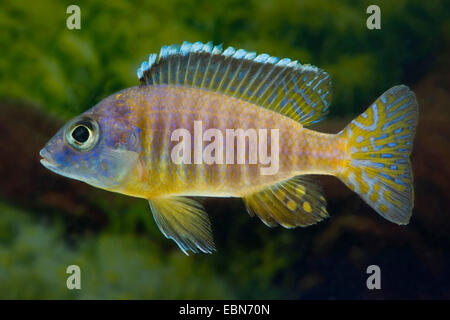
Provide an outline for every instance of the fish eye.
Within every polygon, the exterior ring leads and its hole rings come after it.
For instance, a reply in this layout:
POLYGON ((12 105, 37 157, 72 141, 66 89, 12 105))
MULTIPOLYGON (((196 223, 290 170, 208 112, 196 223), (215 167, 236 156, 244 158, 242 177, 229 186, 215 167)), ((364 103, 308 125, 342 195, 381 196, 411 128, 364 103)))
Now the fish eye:
POLYGON ((73 129, 72 134, 71 132, 72 137, 76 143, 82 144, 86 142, 89 138, 91 134, 90 129, 83 125, 79 125, 73 129))
POLYGON ((78 120, 68 126, 68 130, 66 132, 66 139, 70 146, 78 150, 83 151, 87 151, 93 148, 96 144, 98 140, 99 134, 99 127, 96 121, 86 118, 78 120))

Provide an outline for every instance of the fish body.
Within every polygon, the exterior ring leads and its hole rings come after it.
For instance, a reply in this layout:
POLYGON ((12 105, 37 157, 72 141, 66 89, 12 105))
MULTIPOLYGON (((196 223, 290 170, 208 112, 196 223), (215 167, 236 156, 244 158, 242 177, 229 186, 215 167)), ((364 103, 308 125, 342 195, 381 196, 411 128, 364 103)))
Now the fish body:
MULTIPOLYGON (((343 142, 337 135, 324 134, 304 128, 300 123, 280 114, 239 99, 195 88, 162 85, 130 88, 109 98, 117 107, 126 109, 130 125, 139 133, 138 137, 141 148, 140 181, 127 184, 123 186, 122 192, 131 195, 148 199, 157 196, 166 195, 219 196, 240 197, 293 176, 305 174, 335 174, 344 157, 343 142), (247 157, 242 165, 237 165, 236 156, 232 164, 226 164, 226 131, 240 127, 243 131, 261 128, 268 130, 279 130, 279 164, 271 175, 261 175, 261 168, 269 167, 257 161, 252 164, 249 160, 249 143, 247 140, 244 152, 247 157), (204 161, 195 165, 192 149, 190 164, 181 163, 177 164, 172 161, 171 152, 178 142, 170 139, 172 133, 180 127, 194 134, 196 121, 201 124, 197 134, 201 136, 210 129, 216 129, 223 133, 223 162, 209 164, 204 161)), ((210 141, 204 141, 202 145, 207 146, 210 141)), ((191 145, 195 143, 192 135, 191 145)), ((270 138, 267 144, 270 150, 270 138)), ((238 146, 234 143, 235 151, 238 146)))
POLYGON ((327 73, 315 67, 284 59, 229 48, 225 50, 211 44, 185 43, 181 46, 163 47, 159 56, 153 55, 137 70, 141 85, 123 90, 110 96, 63 127, 41 152, 43 164, 52 171, 104 189, 148 200, 155 220, 165 236, 174 240, 184 252, 211 252, 214 248, 209 219, 200 204, 190 196, 242 197, 250 215, 256 215, 268 226, 280 225, 289 228, 314 224, 328 217, 325 199, 310 174, 323 174, 336 176, 357 193, 382 216, 398 224, 406 224, 411 216, 413 204, 412 175, 409 158, 417 124, 418 110, 414 94, 405 86, 397 86, 387 91, 363 113, 337 134, 325 134, 306 128, 324 117, 329 108, 331 80, 327 73))

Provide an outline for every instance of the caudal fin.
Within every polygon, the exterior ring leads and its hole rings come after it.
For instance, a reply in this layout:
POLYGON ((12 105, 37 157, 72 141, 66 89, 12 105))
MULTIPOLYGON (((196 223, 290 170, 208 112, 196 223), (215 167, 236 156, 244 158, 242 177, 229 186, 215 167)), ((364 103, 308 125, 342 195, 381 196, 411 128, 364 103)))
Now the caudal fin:
POLYGON ((340 133, 347 143, 348 158, 338 175, 345 184, 360 195, 366 202, 382 216, 390 221, 401 225, 409 223, 414 203, 413 177, 409 158, 418 120, 418 105, 414 94, 407 86, 401 85, 390 89, 382 95, 362 114, 354 120, 340 133))

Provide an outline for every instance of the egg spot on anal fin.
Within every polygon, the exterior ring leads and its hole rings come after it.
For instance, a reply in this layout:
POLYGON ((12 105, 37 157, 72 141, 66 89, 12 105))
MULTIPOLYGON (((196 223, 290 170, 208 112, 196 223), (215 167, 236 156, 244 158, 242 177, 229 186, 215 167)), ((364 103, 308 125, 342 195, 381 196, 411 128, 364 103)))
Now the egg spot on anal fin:
POLYGON ((249 212, 251 216, 256 215, 268 226, 274 226, 279 224, 287 228, 293 228, 299 226, 306 226, 317 223, 327 217, 326 204, 325 198, 322 196, 320 188, 306 176, 299 176, 275 184, 260 190, 243 198, 249 212))
POLYGON ((308 201, 305 201, 303 204, 303 208, 306 212, 310 213, 312 210, 311 206, 308 201))
POLYGON ((294 211, 297 207, 296 203, 292 200, 290 200, 287 202, 287 206, 289 210, 294 211))

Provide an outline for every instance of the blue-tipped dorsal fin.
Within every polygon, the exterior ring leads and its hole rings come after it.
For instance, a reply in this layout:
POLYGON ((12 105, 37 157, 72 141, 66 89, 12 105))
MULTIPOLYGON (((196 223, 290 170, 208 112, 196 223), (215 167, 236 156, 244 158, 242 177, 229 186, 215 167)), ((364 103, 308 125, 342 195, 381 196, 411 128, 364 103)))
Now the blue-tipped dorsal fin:
POLYGON ((288 58, 281 59, 265 54, 260 54, 230 47, 223 50, 221 45, 215 46, 210 42, 204 44, 200 42, 193 43, 185 42, 181 45, 162 46, 159 54, 150 54, 148 61, 144 61, 137 72, 139 79, 143 85, 179 85, 199 88, 224 94, 248 101, 260 106, 280 113, 306 125, 320 121, 324 117, 328 110, 331 98, 331 80, 329 74, 318 68, 310 65, 303 65, 288 58))

